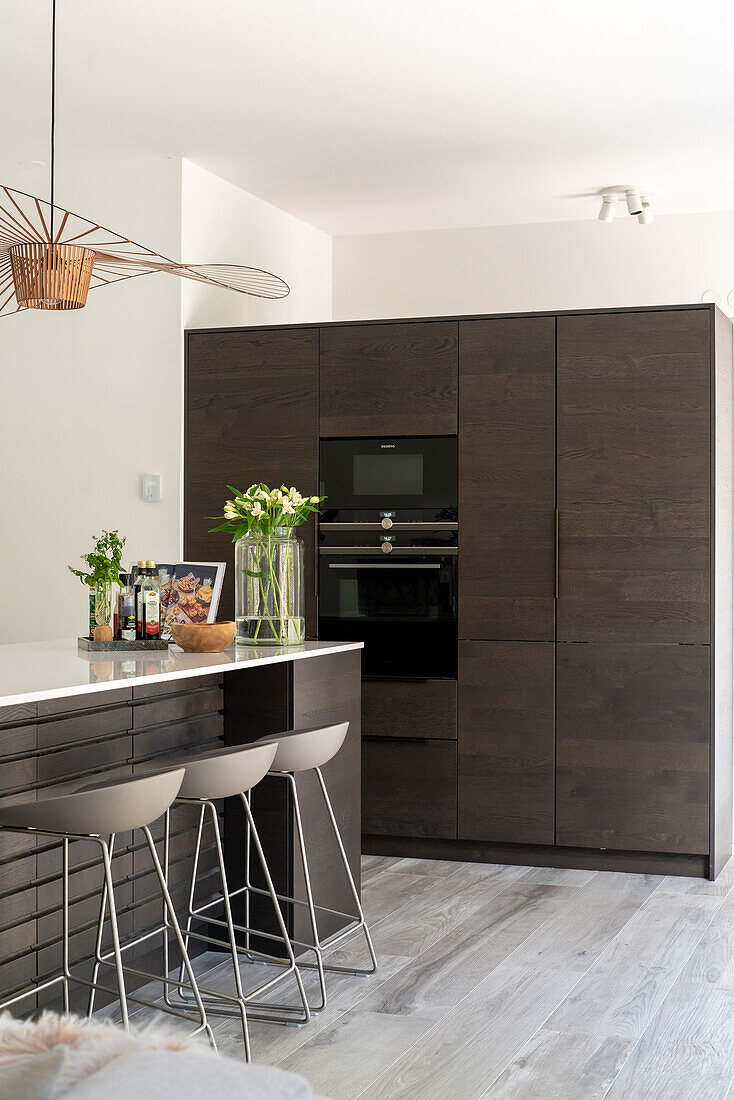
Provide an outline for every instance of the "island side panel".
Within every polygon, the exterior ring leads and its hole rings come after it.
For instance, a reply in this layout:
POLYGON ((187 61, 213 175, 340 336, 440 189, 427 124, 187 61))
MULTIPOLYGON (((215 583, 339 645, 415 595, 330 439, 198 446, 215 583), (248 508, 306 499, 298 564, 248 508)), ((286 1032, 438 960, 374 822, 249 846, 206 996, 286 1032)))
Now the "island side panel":
MULTIPOLYGON (((361 650, 355 650, 297 662, 293 666, 293 728, 312 727, 349 721, 349 731, 340 752, 322 770, 357 889, 360 889, 361 825, 361 650)), ((355 908, 315 773, 303 773, 297 780, 315 902, 346 913, 353 913, 355 908)), ((321 938, 329 937, 347 923, 343 918, 320 914, 318 920, 321 938)), ((293 859, 296 897, 306 897, 297 849, 293 859)), ((302 939, 307 935, 306 910, 299 905, 296 915, 295 938, 302 939)))

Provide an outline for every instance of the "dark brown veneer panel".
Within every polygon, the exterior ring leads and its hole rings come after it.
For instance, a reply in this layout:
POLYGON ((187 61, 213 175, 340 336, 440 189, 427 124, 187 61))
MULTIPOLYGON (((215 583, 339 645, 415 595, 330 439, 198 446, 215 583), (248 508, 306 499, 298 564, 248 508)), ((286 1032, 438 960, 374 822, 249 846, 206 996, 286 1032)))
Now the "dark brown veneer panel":
POLYGON ((554 838, 554 647, 553 642, 460 642, 459 654, 459 837, 465 839, 552 845, 554 838))
POLYGON ((328 328, 321 329, 320 374, 320 436, 454 435, 457 431, 457 323, 449 321, 328 328))
POLYGON ((710 489, 710 312, 682 310, 681 311, 558 317, 558 449, 559 567, 558 636, 559 641, 709 643, 710 489))
MULTIPOLYGON (((251 331, 189 333, 187 339, 185 489, 185 555, 191 560, 228 562, 218 619, 234 618, 233 548, 227 533, 209 534, 228 494, 227 484, 243 489, 259 480, 273 486, 294 485, 304 493, 317 492, 317 468, 318 330, 251 331)), ((306 545, 306 604, 307 630, 316 631, 314 563, 314 526, 312 520, 298 530, 306 545)))
POLYGON ((554 640, 555 446, 555 317, 462 321, 459 326, 460 429, 459 434, 459 634, 461 638, 508 640, 554 640))
POLYGON ((396 737, 437 739, 444 740, 457 738, 457 684, 452 680, 403 681, 395 680, 364 680, 362 686, 362 732, 364 736, 377 737, 396 737))
POLYGON ((709 646, 565 644, 557 646, 557 770, 556 841, 564 845, 706 855, 709 850, 709 646))

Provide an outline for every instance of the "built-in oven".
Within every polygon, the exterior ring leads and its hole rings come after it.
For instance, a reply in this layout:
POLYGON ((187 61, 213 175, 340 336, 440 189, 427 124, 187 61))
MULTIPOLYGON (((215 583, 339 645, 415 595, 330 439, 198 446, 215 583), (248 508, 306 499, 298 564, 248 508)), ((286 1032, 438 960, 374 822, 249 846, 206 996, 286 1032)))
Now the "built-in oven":
POLYGON ((321 443, 320 466, 321 492, 328 497, 319 524, 319 637, 325 640, 363 640, 363 675, 376 678, 403 679, 455 679, 457 672, 457 606, 458 532, 456 462, 456 437, 424 437, 420 438, 326 440, 321 443))

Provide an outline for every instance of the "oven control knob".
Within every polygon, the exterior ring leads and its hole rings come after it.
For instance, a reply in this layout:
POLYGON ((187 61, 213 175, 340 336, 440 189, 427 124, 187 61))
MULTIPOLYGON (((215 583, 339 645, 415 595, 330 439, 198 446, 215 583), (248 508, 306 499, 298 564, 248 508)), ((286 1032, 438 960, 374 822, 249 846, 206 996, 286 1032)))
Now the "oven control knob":
POLYGON ((393 520, 388 517, 384 517, 381 521, 382 528, 386 529, 390 529, 393 525, 393 520))
POLYGON ((381 543, 381 548, 383 553, 387 554, 392 552, 393 548, 392 544, 387 542, 381 543))

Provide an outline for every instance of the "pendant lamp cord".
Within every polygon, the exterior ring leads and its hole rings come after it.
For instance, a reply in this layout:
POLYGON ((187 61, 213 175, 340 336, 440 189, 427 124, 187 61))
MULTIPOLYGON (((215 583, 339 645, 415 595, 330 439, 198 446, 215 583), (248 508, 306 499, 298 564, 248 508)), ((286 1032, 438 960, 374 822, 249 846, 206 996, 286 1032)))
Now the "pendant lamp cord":
POLYGON ((55 162, 55 95, 56 73, 56 0, 52 0, 52 54, 51 77, 51 116, 50 139, 50 201, 51 205, 50 218, 50 231, 51 243, 53 243, 54 217, 55 162))

